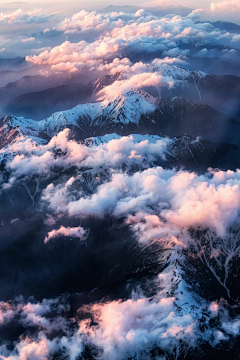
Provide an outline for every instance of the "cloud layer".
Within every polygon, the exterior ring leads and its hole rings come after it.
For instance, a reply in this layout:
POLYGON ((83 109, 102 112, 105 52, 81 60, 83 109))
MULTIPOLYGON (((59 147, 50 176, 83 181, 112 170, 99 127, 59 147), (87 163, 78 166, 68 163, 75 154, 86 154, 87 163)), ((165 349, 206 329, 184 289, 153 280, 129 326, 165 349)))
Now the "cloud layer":
POLYGON ((0 25, 3 24, 13 25, 22 24, 43 23, 44 23, 50 20, 54 15, 55 14, 48 15, 44 14, 41 9, 35 9, 32 11, 26 12, 22 9, 21 8, 11 13, 0 13, 0 25))
POLYGON ((129 58, 143 54, 154 57, 159 53, 162 57, 166 56, 175 57, 188 55, 192 50, 186 48, 193 42, 196 44, 203 42, 209 42, 219 52, 219 56, 225 56, 221 46, 232 44, 233 47, 238 47, 237 43, 238 35, 215 27, 208 22, 199 22, 193 21, 198 14, 195 10, 194 16, 190 15, 185 17, 170 15, 161 18, 151 15, 144 10, 140 10, 135 14, 114 13, 102 14, 91 12, 82 11, 72 17, 66 19, 55 28, 55 30, 71 33, 85 32, 94 30, 98 32, 97 39, 91 42, 86 41, 74 42, 66 41, 59 45, 34 56, 28 56, 27 61, 40 65, 49 65, 53 71, 83 71, 83 69, 91 69, 100 67, 104 65, 113 63, 116 59, 124 57, 129 58))
MULTIPOLYGON (((210 352, 232 347, 239 340, 240 319, 237 313, 239 302, 234 286, 237 276, 237 265, 240 252, 240 171, 210 169, 202 175, 182 169, 171 168, 166 159, 177 155, 170 150, 175 140, 157 136, 141 135, 119 136, 115 134, 79 141, 73 139, 74 133, 68 129, 58 132, 67 121, 64 113, 53 116, 55 136, 47 140, 49 133, 43 138, 19 136, 1 150, 0 196, 12 217, 5 225, 5 210, 1 214, 0 225, 5 231, 2 245, 7 254, 24 245, 29 253, 43 249, 43 257, 49 259, 50 267, 37 269, 44 277, 53 276, 49 288, 70 279, 67 289, 71 293, 57 294, 55 299, 39 299, 19 297, 0 302, 0 324, 3 335, 0 347, 0 359, 5 360, 46 360, 52 358, 76 360, 80 358, 123 360, 134 358, 141 360, 177 358, 205 357, 205 349, 210 352), (78 266, 90 247, 92 258, 103 255, 103 248, 108 250, 106 260, 115 267, 100 269, 101 262, 97 263, 97 269, 105 274, 99 281, 96 272, 96 287, 89 281, 87 294, 80 288, 73 294, 74 273, 79 272, 86 283, 94 265, 78 266), (76 251, 76 269, 63 251, 68 248, 75 254, 75 243, 83 248, 76 251), (121 248, 120 260, 111 258, 111 247, 121 248), (126 269, 134 264, 128 262, 135 250, 138 256, 133 271, 126 269), (38 224, 36 239, 29 244, 34 222, 38 224), (126 293, 121 297, 114 287, 126 287, 126 293), (52 258, 57 259, 62 272, 55 268, 52 258), (121 261, 126 262, 126 267, 121 268, 121 261), (13 229, 9 236, 9 226, 13 229)), ((219 28, 208 22, 199 22, 201 10, 197 9, 186 16, 170 15, 159 17, 142 10, 130 14, 119 12, 103 13, 83 10, 36 34, 27 33, 20 36, 22 46, 39 43, 42 49, 30 52, 26 60, 43 74, 56 73, 72 73, 96 76, 117 74, 117 80, 101 89, 97 96, 104 98, 104 106, 108 104, 106 98, 113 97, 126 102, 126 97, 120 96, 133 89, 171 87, 180 82, 183 87, 187 72, 174 64, 187 67, 191 58, 200 59, 210 57, 229 58, 237 63, 239 56, 239 33, 219 28), (40 42, 51 38, 49 48, 40 42)), ((45 15, 39 10, 28 12, 19 10, 10 14, 0 14, 0 22, 3 26, 39 24, 48 21, 54 15, 45 15)), ((230 0, 211 4, 212 14, 238 10, 238 1, 230 0)), ((14 282, 14 297, 25 273, 18 270, 14 282)), ((50 120, 46 119, 30 129, 35 136, 44 125, 46 130, 50 120)), ((148 115, 154 107, 156 99, 152 97, 145 109, 139 109, 148 115)), ((71 123, 73 128, 79 116, 73 109, 71 123)), ((19 122, 28 126, 28 120, 21 118, 19 122)), ((94 103, 90 112, 100 104, 94 103)), ((200 77, 206 74, 199 72, 200 77)))

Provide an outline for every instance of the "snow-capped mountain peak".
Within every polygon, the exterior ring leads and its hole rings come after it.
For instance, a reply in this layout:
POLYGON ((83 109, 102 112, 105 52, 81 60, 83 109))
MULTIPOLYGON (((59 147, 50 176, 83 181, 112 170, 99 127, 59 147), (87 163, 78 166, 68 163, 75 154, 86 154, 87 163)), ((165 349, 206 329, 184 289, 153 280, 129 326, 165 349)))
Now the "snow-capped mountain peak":
POLYGON ((207 73, 197 70, 192 71, 184 68, 177 65, 162 64, 160 65, 155 66, 152 68, 152 72, 156 72, 161 74, 162 76, 167 77, 173 78, 175 80, 187 80, 196 78, 201 79, 206 77, 207 73))
POLYGON ((48 137, 51 137, 67 127, 77 129, 83 133, 83 135, 88 133, 96 127, 102 127, 110 123, 114 124, 121 123, 124 125, 131 124, 138 124, 140 119, 143 114, 149 114, 157 110, 156 99, 144 91, 132 91, 98 102, 78 105, 72 109, 55 113, 51 116, 40 121, 37 121, 20 117, 11 116, 4 119, 2 123, 1 132, 2 136, 6 137, 11 135, 13 139, 20 135, 27 136, 33 136, 37 137, 43 134, 48 137))
POLYGON ((104 116, 112 120, 110 121, 119 122, 126 124, 133 123, 138 124, 142 114, 147 114, 152 112, 156 110, 155 99, 150 95, 145 92, 136 90, 132 90, 124 94, 118 95, 117 97, 108 99, 102 102, 103 110, 102 112, 104 116))

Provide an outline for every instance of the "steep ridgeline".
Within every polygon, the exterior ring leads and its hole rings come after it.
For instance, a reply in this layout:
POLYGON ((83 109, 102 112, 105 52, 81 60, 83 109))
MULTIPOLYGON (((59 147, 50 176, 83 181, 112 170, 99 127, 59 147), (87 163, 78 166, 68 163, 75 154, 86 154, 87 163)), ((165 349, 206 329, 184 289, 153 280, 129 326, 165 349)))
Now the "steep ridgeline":
POLYGON ((236 121, 206 105, 196 104, 184 98, 160 99, 154 97, 143 91, 135 90, 137 91, 130 91, 125 94, 99 102, 85 104, 81 104, 70 110, 55 113, 50 117, 40 121, 36 121, 14 116, 6 117, 2 120, 0 130, 0 139, 1 147, 8 145, 15 138, 20 135, 38 137, 44 139, 48 139, 55 135, 60 131, 66 128, 70 128, 75 139, 82 139, 93 136, 98 136, 112 133, 116 133, 120 135, 126 135, 134 133, 145 134, 152 134, 172 137, 186 135, 195 137, 200 136, 204 140, 223 143, 240 144, 240 122, 236 121))
MULTIPOLYGON (((119 80, 123 80, 132 75, 129 73, 116 73, 111 75, 106 75, 101 78, 87 84, 80 83, 78 79, 73 78, 69 79, 54 79, 54 81, 43 76, 23 78, 17 82, 8 85, 4 88, 0 88, 0 101, 3 107, 2 114, 8 114, 19 115, 32 118, 39 120, 49 115, 55 111, 61 111, 74 106, 78 104, 95 101, 99 96, 99 91, 110 85, 115 81, 119 80), (26 93, 27 85, 31 89, 31 93, 26 93), (57 81, 61 81, 58 86, 57 81), (55 85, 50 87, 50 83, 55 85), (41 84, 37 87, 36 88, 36 84, 41 84), (42 88, 39 92, 39 87, 42 88)), ((194 102, 208 105, 223 113, 236 119, 240 119, 240 108, 239 104, 240 88, 240 77, 228 75, 220 76, 207 74, 201 71, 192 71, 176 65, 161 64, 159 65, 150 67, 149 71, 159 74, 174 84, 171 88, 161 85, 161 87, 150 87, 143 89, 156 97, 165 98, 182 97, 194 102)))
POLYGON ((104 101, 86 104, 81 104, 70 110, 56 113, 46 119, 39 121, 11 116, 5 118, 1 121, 0 132, 0 144, 1 148, 0 157, 1 161, 13 155, 8 146, 17 141, 23 142, 29 138, 39 144, 47 143, 50 139, 64 129, 69 128, 71 138, 85 142, 91 145, 94 141, 97 145, 112 136, 118 137, 123 135, 138 134, 139 141, 151 138, 167 136, 175 140, 170 142, 164 166, 184 166, 188 169, 203 173, 208 167, 228 169, 237 169, 240 165, 240 134, 240 122, 230 118, 205 105, 195 104, 183 98, 163 99, 155 98, 144 91, 136 90, 104 101))

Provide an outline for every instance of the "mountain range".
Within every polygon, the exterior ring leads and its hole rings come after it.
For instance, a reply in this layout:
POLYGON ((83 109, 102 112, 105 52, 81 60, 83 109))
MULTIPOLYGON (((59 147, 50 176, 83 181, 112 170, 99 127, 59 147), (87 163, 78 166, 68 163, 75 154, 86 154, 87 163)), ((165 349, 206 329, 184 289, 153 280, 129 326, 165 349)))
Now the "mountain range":
MULTIPOLYGON (((238 64, 224 57, 199 58, 196 54, 203 49, 226 53, 233 49, 228 46, 213 45, 208 41, 200 43, 195 39, 178 46, 181 51, 191 49, 189 56, 178 56, 178 66, 168 57, 154 62, 151 52, 143 52, 140 56, 130 53, 127 70, 108 72, 99 77, 86 73, 38 73, 38 69, 51 70, 46 67, 31 66, 22 58, 13 59, 6 69, 6 61, 0 61, 0 70, 3 76, 0 92, 1 113, 0 128, 0 230, 1 234, 0 293, 0 359, 20 359, 14 344, 21 350, 20 341, 26 341, 31 350, 22 360, 48 360, 47 351, 40 351, 38 345, 43 341, 49 347, 52 359, 170 360, 239 359, 239 273, 240 235, 239 231, 240 106, 240 69, 238 64), (150 77, 163 80, 157 85, 148 82, 150 77), (147 80, 140 87, 141 67, 147 80), (130 83, 139 76, 139 82, 130 83), (139 63, 135 67, 134 56, 139 63), (4 83, 8 76, 11 81, 4 83)), ((171 10, 183 16, 190 14, 192 9, 179 6, 151 10, 160 17, 171 10)), ((240 32, 237 25, 219 21, 214 23, 214 28, 240 32)), ((136 13, 136 8, 131 6, 122 8, 111 6, 100 12, 123 10, 128 13, 136 13)), ((107 67, 111 63, 109 59, 103 64, 107 67)))
MULTIPOLYGON (((38 120, 49 115, 54 111, 58 111, 73 107, 81 103, 96 101, 97 93, 107 85, 111 85, 114 81, 124 79, 125 74, 118 73, 113 75, 108 75, 87 84, 81 83, 77 77, 67 78, 56 76, 44 77, 46 76, 38 76, 24 77, 20 80, 14 83, 9 84, 5 87, 0 89, 0 98, 3 103, 8 104, 2 109, 2 113, 16 115, 20 114, 38 120), (54 87, 48 88, 55 83, 63 83, 54 87), (28 94, 29 89, 32 90, 28 94)), ((199 104, 205 104, 233 118, 239 118, 239 111, 240 78, 230 75, 209 75, 200 71, 193 71, 173 65, 167 65, 165 64, 152 70, 163 76, 173 80, 175 82, 173 88, 161 87, 161 96, 165 98, 182 97, 199 104)), ((154 88, 142 89, 147 91, 155 97, 160 96, 154 88)))

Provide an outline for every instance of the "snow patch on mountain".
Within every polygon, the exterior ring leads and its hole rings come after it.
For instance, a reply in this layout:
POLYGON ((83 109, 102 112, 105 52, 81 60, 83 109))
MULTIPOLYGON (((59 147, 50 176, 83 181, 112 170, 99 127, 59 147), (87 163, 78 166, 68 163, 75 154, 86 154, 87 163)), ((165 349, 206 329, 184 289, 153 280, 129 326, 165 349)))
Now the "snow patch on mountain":
POLYGON ((11 116, 4 119, 2 127, 0 129, 1 136, 10 136, 12 131, 14 131, 13 138, 21 135, 26 136, 32 136, 39 137, 41 133, 46 136, 51 137, 55 135, 60 131, 68 127, 78 129, 84 133, 86 133, 86 129, 91 129, 95 127, 102 127, 107 123, 122 123, 126 125, 131 123, 138 124, 140 119, 143 114, 149 114, 153 112, 157 109, 155 98, 143 91, 129 91, 128 93, 96 103, 80 104, 72 109, 55 113, 48 118, 40 121, 37 121, 20 117, 11 116))
MULTIPOLYGON (((109 134, 102 136, 88 138, 83 140, 82 143, 88 146, 99 146, 103 144, 105 144, 112 140, 121 139, 122 136, 119 135, 115 133, 111 134, 109 134)), ((132 137, 134 143, 139 143, 143 141, 147 141, 150 143, 154 143, 154 144, 159 140, 163 140, 164 138, 157 135, 151 135, 145 134, 147 135, 134 134, 132 134, 126 137, 132 137)), ((174 142, 169 140, 170 143, 174 142)))
POLYGON ((200 79, 204 79, 208 74, 204 72, 197 70, 191 71, 189 70, 176 65, 162 64, 160 65, 155 66, 152 68, 152 72, 157 72, 161 74, 162 76, 166 77, 170 77, 176 80, 182 80, 182 81, 186 80, 190 80, 196 78, 200 79))

